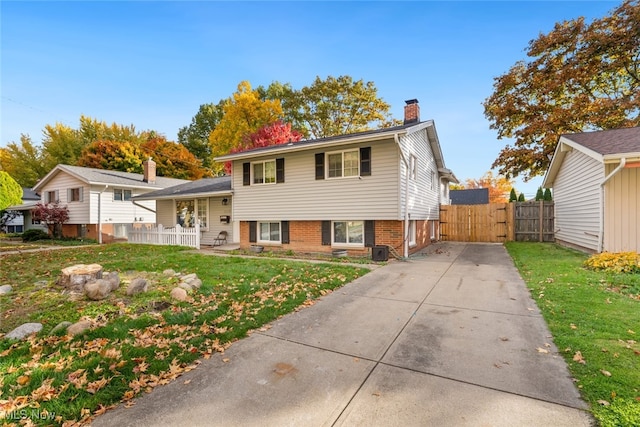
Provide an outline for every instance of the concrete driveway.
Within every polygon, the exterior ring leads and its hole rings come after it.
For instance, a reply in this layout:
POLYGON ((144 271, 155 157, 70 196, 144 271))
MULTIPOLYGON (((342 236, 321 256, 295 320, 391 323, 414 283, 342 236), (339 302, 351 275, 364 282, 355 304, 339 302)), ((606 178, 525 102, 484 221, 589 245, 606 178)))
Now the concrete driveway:
POLYGON ((274 322, 271 328, 235 343, 226 353, 204 361, 199 368, 139 399, 132 408, 119 407, 96 419, 94 426, 428 426, 589 426, 593 423, 534 301, 502 245, 486 244, 437 243, 409 262, 392 262, 324 297, 314 305, 274 322))

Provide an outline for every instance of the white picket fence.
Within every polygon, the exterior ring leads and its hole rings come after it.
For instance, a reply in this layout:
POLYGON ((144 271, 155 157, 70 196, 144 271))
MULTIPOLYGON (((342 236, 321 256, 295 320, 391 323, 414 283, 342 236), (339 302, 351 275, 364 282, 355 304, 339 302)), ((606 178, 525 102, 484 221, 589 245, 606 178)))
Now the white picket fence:
POLYGON ((199 249, 201 236, 199 223, 192 227, 187 228, 179 225, 167 229, 160 224, 156 227, 145 225, 129 225, 128 230, 128 239, 129 243, 163 245, 173 245, 193 247, 199 249))

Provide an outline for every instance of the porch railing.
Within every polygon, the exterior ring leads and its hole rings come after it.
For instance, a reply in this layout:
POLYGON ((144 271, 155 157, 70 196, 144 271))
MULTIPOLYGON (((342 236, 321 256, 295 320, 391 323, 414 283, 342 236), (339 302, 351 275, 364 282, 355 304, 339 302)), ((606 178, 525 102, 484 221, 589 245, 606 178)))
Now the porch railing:
POLYGON ((183 227, 177 224, 175 227, 165 228, 160 224, 156 227, 147 225, 137 224, 128 225, 128 239, 129 243, 163 245, 173 245, 193 247, 199 249, 201 236, 199 223, 192 227, 183 227))

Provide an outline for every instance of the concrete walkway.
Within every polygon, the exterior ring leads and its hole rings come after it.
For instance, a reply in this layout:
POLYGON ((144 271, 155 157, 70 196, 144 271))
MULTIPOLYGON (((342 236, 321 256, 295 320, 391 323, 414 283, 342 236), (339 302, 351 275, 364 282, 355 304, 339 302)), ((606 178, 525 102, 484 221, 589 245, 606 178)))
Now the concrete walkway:
POLYGON ((132 408, 119 407, 97 418, 93 426, 507 426, 589 426, 593 423, 540 314, 503 245, 442 243, 430 246, 425 255, 406 262, 394 262, 376 270, 325 297, 316 304, 274 322, 271 328, 236 343, 224 353, 203 362, 199 368, 138 399, 132 408))

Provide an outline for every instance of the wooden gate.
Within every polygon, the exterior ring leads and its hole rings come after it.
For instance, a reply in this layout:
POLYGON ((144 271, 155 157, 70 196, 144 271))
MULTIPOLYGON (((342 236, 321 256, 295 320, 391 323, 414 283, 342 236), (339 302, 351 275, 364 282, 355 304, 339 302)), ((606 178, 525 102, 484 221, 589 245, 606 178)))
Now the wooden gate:
POLYGON ((505 203, 495 203, 480 205, 442 205, 440 209, 440 236, 442 241, 481 242, 502 242, 513 240, 513 230, 511 218, 513 217, 513 204, 505 203))
POLYGON ((444 241, 479 242, 529 241, 554 242, 554 202, 532 201, 530 202, 498 203, 479 205, 442 205, 440 209, 440 238, 444 241))

